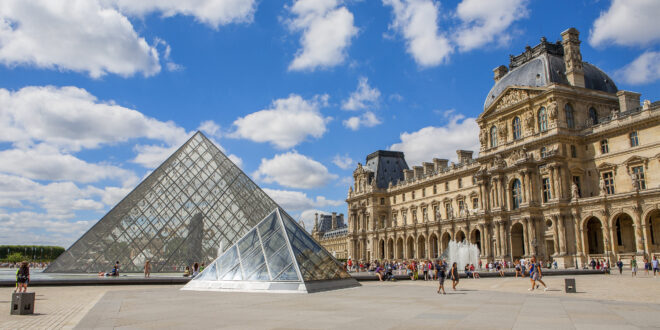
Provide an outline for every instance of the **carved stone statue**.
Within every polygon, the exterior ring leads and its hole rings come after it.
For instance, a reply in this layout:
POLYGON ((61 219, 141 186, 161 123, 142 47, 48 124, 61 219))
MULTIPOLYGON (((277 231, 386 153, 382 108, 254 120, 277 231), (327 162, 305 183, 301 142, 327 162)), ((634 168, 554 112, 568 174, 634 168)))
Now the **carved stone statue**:
POLYGON ((530 112, 528 112, 525 116, 524 121, 526 128, 530 130, 534 128, 534 115, 530 112))
POLYGON ((482 147, 486 147, 487 146, 487 142, 488 134, 486 129, 484 129, 480 131, 479 138, 480 142, 482 147))
POLYGON ((630 175, 633 191, 638 191, 640 190, 639 183, 637 179, 637 175, 636 174, 631 172, 630 175))
POLYGON ((550 120, 555 120, 557 117, 557 108, 558 110, 557 102, 553 101, 548 106, 548 115, 550 120))
POLYGON ((604 179, 601 177, 599 181, 599 183, 600 195, 603 196, 607 194, 607 190, 604 179))
POLYGON ((580 196, 579 195, 579 189, 576 183, 574 182, 573 181, 571 188, 571 195, 573 200, 577 200, 580 196))

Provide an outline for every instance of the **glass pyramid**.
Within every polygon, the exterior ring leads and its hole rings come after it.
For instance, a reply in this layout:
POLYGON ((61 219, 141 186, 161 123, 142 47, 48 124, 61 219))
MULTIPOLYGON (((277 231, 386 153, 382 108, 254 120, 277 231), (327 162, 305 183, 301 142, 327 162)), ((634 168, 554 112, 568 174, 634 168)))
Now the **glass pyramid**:
POLYGON ((335 259, 286 213, 277 207, 235 244, 228 249, 202 272, 185 286, 184 290, 250 291, 298 292, 303 293, 349 287, 360 285, 343 268, 341 264, 335 259))
POLYGON ((258 222, 278 205, 254 183, 207 138, 201 132, 197 132, 181 147, 132 191, 47 268, 44 272, 93 273, 110 270, 116 261, 120 261, 120 272, 142 272, 146 260, 150 260, 153 272, 180 272, 195 262, 210 262, 219 255, 219 248, 231 246, 252 229, 258 222))

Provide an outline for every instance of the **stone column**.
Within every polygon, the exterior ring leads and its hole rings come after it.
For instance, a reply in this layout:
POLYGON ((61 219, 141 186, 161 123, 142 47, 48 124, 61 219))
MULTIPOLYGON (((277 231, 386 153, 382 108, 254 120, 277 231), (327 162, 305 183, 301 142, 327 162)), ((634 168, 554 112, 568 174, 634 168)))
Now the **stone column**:
POLYGON ((493 226, 495 242, 494 247, 495 251, 494 252, 494 257, 497 257, 502 254, 499 252, 501 251, 500 246, 500 240, 499 223, 497 222, 493 222, 493 226))
POLYGON ((640 210, 640 211, 638 211, 634 212, 634 229, 635 231, 636 249, 639 253, 640 252, 646 251, 644 245, 645 245, 642 240, 643 235, 642 233, 641 218, 641 208, 635 208, 640 210))
POLYGON ((550 185, 552 198, 557 198, 555 186, 556 185, 555 178, 555 166, 553 165, 551 166, 550 167, 550 185))
POLYGON ((557 216, 552 216, 552 218, 554 222, 553 231, 554 235, 553 239, 555 246, 555 253, 557 254, 561 253, 559 251, 559 244, 560 246, 559 239, 559 231, 558 227, 559 227, 558 223, 557 216))
MULTIPOLYGON (((558 166, 557 169, 558 184, 559 198, 562 199, 564 198, 564 182, 565 178, 562 172, 564 172, 562 166, 558 166)), ((571 182, 570 180, 566 182, 571 182)))
MULTIPOLYGON (((533 243, 536 237, 537 237, 536 232, 536 221, 532 218, 530 218, 530 239, 529 239, 532 255, 537 255, 537 252, 536 247, 533 243)), ((538 242, 537 240, 537 244, 538 246, 538 242)))
POLYGON ((524 217, 523 222, 523 234, 524 238, 523 242, 525 251, 524 255, 531 255, 531 251, 529 239, 529 219, 524 217))
POLYGON ((481 245, 480 253, 481 257, 483 257, 487 256, 486 252, 485 237, 484 225, 483 224, 479 224, 478 227, 480 231, 480 247, 481 245))
POLYGON ((580 228, 579 219, 576 215, 572 215, 572 217, 574 225, 575 243, 576 249, 575 248, 576 254, 576 256, 584 255, 581 236, 580 234, 581 230, 580 228))
POLYGON ((507 192, 509 189, 508 190, 505 183, 505 179, 502 177, 501 176, 499 185, 501 196, 501 205, 500 205, 502 209, 508 209, 507 206, 507 192))
POLYGON ((559 235, 558 237, 559 239, 559 247, 560 255, 565 256, 566 254, 566 246, 565 233, 564 216, 560 215, 556 217, 557 219, 559 235))
POLYGON ((523 203, 527 203, 527 192, 528 190, 526 186, 527 182, 526 178, 527 174, 527 172, 526 171, 522 171, 521 174, 522 180, 521 184, 522 192, 522 201, 523 203))
POLYGON ((500 226, 501 246, 501 257, 504 257, 507 253, 507 240, 506 229, 506 225, 504 221, 500 220, 500 226))

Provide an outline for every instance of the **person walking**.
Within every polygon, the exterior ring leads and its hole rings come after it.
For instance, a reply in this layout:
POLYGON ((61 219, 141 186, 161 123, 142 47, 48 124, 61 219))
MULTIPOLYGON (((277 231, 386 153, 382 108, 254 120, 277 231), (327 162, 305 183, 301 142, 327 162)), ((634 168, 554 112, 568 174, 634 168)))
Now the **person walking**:
POLYGON ((622 272, 623 266, 623 261, 622 263, 621 259, 619 259, 616 264, 619 270, 621 276, 622 272))
POLYGON ((151 269, 150 260, 146 260, 144 267, 144 276, 145 278, 149 278, 150 277, 150 273, 151 269))
POLYGON ((454 262, 450 271, 450 275, 452 280, 452 287, 455 292, 456 288, 456 287, 459 282, 459 275, 458 271, 457 264, 458 263, 454 262))
POLYGON ((633 259, 631 261, 631 270, 632 270, 631 274, 634 278, 637 274, 637 262, 635 258, 633 256, 633 259))
POLYGON ((16 274, 16 282, 17 280, 16 288, 15 292, 19 293, 20 292, 27 292, 27 287, 29 283, 30 279, 30 275, 28 262, 24 260, 18 268, 16 274))
POLYGON ((193 279, 195 277, 199 274, 199 265, 196 261, 193 265, 192 270, 192 275, 193 279))
POLYGON ((538 284, 536 284, 537 281, 543 285, 544 287, 544 293, 548 289, 547 285, 541 280, 542 276, 541 265, 537 262, 535 257, 532 257, 532 260, 530 264, 530 274, 531 288, 527 290, 532 292, 535 288, 538 288, 538 284))
POLYGON ((444 287, 444 283, 446 275, 446 265, 443 264, 445 263, 440 262, 436 265, 436 269, 438 276, 439 286, 437 292, 439 295, 441 290, 443 295, 447 295, 446 294, 444 287))
POLYGON ((657 259, 657 256, 654 256, 652 261, 652 265, 654 278, 656 277, 656 273, 660 271, 659 267, 659 263, 657 259))

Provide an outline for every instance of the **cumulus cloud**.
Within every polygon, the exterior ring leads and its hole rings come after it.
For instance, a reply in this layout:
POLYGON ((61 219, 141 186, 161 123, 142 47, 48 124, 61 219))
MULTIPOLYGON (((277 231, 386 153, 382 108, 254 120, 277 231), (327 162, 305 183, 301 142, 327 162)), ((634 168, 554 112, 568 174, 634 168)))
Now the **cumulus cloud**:
POLYGON ((383 4, 392 7, 393 15, 393 20, 389 27, 404 36, 407 46, 407 51, 421 67, 426 67, 435 66, 446 62, 453 51, 453 47, 447 37, 438 31, 438 16, 440 7, 439 3, 429 0, 383 0, 383 4))
POLYGON ((329 68, 343 63, 346 57, 346 50, 350 45, 351 39, 357 35, 358 30, 354 25, 354 16, 345 6, 340 6, 340 2, 336 0, 298 0, 288 9, 294 18, 287 20, 288 28, 293 32, 302 32, 300 40, 301 48, 297 51, 294 59, 289 66, 290 71, 308 70, 312 71, 318 68, 329 68))
POLYGON ((288 98, 275 100, 270 108, 258 111, 237 119, 233 124, 236 130, 228 136, 236 138, 243 138, 258 142, 268 142, 280 149, 290 148, 304 141, 309 137, 320 138, 326 131, 326 124, 331 118, 324 118, 320 111, 321 107, 327 105, 328 95, 318 96, 310 100, 305 100, 300 95, 291 94, 288 98))
POLYGON ((288 211, 299 211, 314 208, 320 208, 332 206, 339 206, 344 204, 344 201, 338 200, 330 200, 322 196, 317 196, 313 198, 308 197, 306 193, 295 191, 283 190, 264 188, 263 190, 278 204, 288 211))
POLYGON ((356 91, 352 92, 348 99, 344 101, 341 108, 345 110, 349 110, 351 111, 371 108, 377 105, 381 94, 377 88, 369 86, 367 77, 360 77, 358 83, 356 91))
POLYGON ((409 165, 413 165, 420 164, 424 161, 429 161, 433 158, 437 158, 456 159, 456 150, 460 149, 478 151, 479 147, 478 134, 479 136, 479 128, 474 118, 465 118, 461 115, 455 115, 449 121, 447 125, 439 127, 429 126, 412 133, 405 132, 400 135, 401 142, 392 145, 389 149, 404 152, 406 160, 409 165))
POLYGON ((601 12, 600 16, 596 19, 590 32, 589 43, 595 47, 610 43, 627 46, 643 46, 660 40, 660 22, 657 17, 660 17, 660 2, 655 0, 613 0, 611 6, 605 11, 601 12))
POLYGON ((322 164, 308 157, 293 151, 277 155, 271 159, 262 159, 259 168, 252 174, 256 179, 267 183, 271 183, 275 182, 284 187, 299 188, 308 189, 321 187, 325 185, 330 181, 336 179, 337 175, 329 173, 328 169, 322 164))
POLYGON ((645 52, 632 62, 616 72, 615 75, 623 81, 630 84, 644 84, 653 82, 660 79, 660 52, 649 51, 645 52))
POLYGON ((487 1, 477 0, 463 0, 457 5, 456 15, 464 23, 457 32, 455 40, 461 51, 468 51, 490 43, 494 41, 504 44, 510 39, 510 35, 507 31, 513 22, 522 18, 527 17, 528 13, 527 6, 529 1, 525 0, 491 0, 487 1))
POLYGON ((154 12, 160 13, 165 17, 169 17, 178 15, 191 16, 197 20, 212 27, 217 29, 220 25, 226 25, 232 23, 247 23, 252 22, 256 6, 256 0, 188 0, 184 1, 178 0, 105 0, 105 2, 113 4, 122 12, 130 15, 143 16, 154 12))
POLYGON ((350 169, 353 165, 354 164, 354 160, 347 155, 341 155, 337 154, 333 159, 333 163, 340 168, 346 170, 346 169, 350 169))
POLYGON ((23 65, 88 73, 92 78, 98 78, 108 73, 129 76, 140 73, 147 77, 158 73, 161 69, 158 52, 155 46, 149 45, 145 39, 139 36, 128 19, 115 9, 104 7, 96 0, 37 0, 33 1, 13 0, 0 1, 0 62, 8 66, 23 65))
POLYGON ((367 127, 372 127, 378 125, 382 123, 380 119, 371 111, 367 111, 360 116, 353 116, 348 119, 343 121, 343 125, 351 130, 356 131, 362 126, 367 127))

